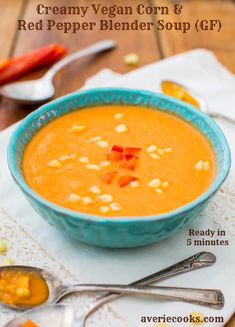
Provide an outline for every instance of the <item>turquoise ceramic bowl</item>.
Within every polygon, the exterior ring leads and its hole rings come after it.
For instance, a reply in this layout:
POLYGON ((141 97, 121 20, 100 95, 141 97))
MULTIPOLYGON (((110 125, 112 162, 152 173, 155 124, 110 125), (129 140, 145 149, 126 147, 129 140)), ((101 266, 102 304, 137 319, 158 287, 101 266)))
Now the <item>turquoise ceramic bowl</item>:
POLYGON ((41 107, 23 120, 14 133, 11 138, 8 150, 8 162, 13 177, 22 190, 32 206, 48 223, 63 233, 83 242, 98 246, 117 248, 133 247, 147 245, 169 237, 177 232, 197 217, 217 191, 229 172, 231 162, 228 144, 221 130, 213 120, 190 105, 167 96, 146 91, 117 88, 106 88, 104 89, 95 89, 71 94, 53 101, 41 107), (89 107, 114 104, 142 106, 173 114, 187 121, 198 129, 210 140, 216 156, 217 164, 217 172, 213 183, 208 190, 195 200, 186 205, 168 213, 150 216, 105 218, 72 211, 58 206, 49 202, 34 192, 25 182, 22 170, 22 157, 27 144, 39 129, 58 117, 73 111, 89 107))

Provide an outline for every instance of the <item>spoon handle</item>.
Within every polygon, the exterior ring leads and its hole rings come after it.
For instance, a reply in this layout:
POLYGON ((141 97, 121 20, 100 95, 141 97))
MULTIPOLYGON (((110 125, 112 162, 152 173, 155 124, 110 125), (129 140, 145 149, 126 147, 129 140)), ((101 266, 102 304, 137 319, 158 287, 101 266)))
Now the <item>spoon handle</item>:
POLYGON ((72 62, 73 61, 88 55, 106 51, 112 49, 116 47, 116 42, 113 40, 105 40, 96 43, 83 49, 76 52, 66 57, 59 61, 54 65, 50 69, 44 76, 45 78, 52 79, 57 72, 66 65, 72 62))
POLYGON ((89 284, 82 285, 77 285, 77 292, 97 292, 101 291, 120 292, 124 294, 135 295, 149 296, 158 297, 166 299, 176 300, 183 301, 191 303, 203 305, 215 308, 220 309, 224 306, 224 298, 222 293, 220 290, 208 289, 181 288, 179 287, 167 287, 163 286, 159 287, 141 286, 114 285, 108 284, 109 285, 89 284))
POLYGON ((168 278, 175 275, 187 272, 206 267, 213 265, 216 261, 216 259, 215 255, 209 252, 199 252, 194 255, 168 267, 151 275, 147 276, 132 283, 129 285, 142 285, 142 286, 151 284, 160 280, 168 278))
POLYGON ((211 116, 213 118, 220 118, 230 123, 235 124, 235 119, 234 119, 231 117, 227 116, 224 114, 217 113, 211 112, 209 112, 209 116, 211 116))
MULTIPOLYGON (((147 276, 134 282, 128 285, 133 285, 143 286, 148 285, 153 283, 170 277, 179 274, 201 268, 210 266, 214 264, 216 260, 216 258, 212 253, 208 252, 199 252, 192 256, 162 270, 147 276)), ((64 293, 63 291, 63 296, 72 293, 77 292, 77 286, 80 287, 79 283, 78 285, 71 285, 65 286, 64 293)), ((114 294, 109 293, 100 297, 100 299, 106 298, 108 302, 108 296, 112 296, 114 294)), ((121 294, 115 294, 115 298, 123 295, 121 294)))
MULTIPOLYGON (((212 253, 208 252, 199 252, 183 260, 164 269, 155 273, 138 280, 129 285, 138 285, 142 286, 151 284, 158 281, 186 272, 201 268, 206 267, 213 265, 216 261, 216 257, 212 253)), ((86 314, 84 321, 84 325, 85 327, 86 320, 90 315, 102 306, 107 303, 119 298, 123 294, 107 293, 101 297, 94 303, 92 307, 90 307, 86 314)))

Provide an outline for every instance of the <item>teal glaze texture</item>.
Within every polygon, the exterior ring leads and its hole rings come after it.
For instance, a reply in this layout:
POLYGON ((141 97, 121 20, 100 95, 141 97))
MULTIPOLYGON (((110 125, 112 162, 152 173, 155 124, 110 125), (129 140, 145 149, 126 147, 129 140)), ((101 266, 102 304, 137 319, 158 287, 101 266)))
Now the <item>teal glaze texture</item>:
POLYGON ((176 233, 186 225, 194 220, 198 216, 218 190, 228 174, 231 164, 230 151, 226 140, 220 128, 209 116, 201 112, 190 105, 183 102, 164 95, 146 91, 117 88, 105 88, 78 92, 62 97, 42 106, 25 118, 12 135, 8 148, 8 163, 12 176, 23 192, 32 206, 47 222, 58 230, 80 241, 97 246, 116 248, 122 248, 142 246, 156 242, 169 237, 176 233), (33 191, 25 182, 22 167, 22 158, 26 145, 37 132, 42 127, 58 117, 74 111, 89 107, 112 105, 116 104, 127 105, 134 105, 138 107, 146 107, 176 115, 198 128, 210 140, 216 156, 217 170, 214 181, 208 190, 195 200, 173 211, 164 214, 140 217, 122 217, 108 218, 72 211, 58 206, 49 202, 33 191))

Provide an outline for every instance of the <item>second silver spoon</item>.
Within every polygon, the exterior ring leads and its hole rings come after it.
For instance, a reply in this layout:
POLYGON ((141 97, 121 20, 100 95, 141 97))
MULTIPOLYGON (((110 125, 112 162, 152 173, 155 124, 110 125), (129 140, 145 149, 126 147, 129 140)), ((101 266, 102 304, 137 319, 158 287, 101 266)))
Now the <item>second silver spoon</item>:
POLYGON ((53 83, 53 79, 55 74, 62 68, 73 61, 88 55, 104 52, 112 49, 116 47, 116 42, 113 40, 103 40, 92 45, 88 47, 78 51, 62 59, 52 66, 44 76, 39 79, 31 80, 20 82, 11 83, 4 86, 0 89, 0 93, 5 97, 13 100, 22 104, 34 104, 41 103, 45 102, 49 100, 53 97, 55 93, 55 89, 53 83))
MULTIPOLYGON (((87 291, 92 292, 103 291, 119 293, 137 294, 138 291, 140 295, 151 295, 151 290, 156 295, 166 292, 166 295, 177 295, 182 296, 181 291, 177 290, 177 294, 173 293, 168 289, 155 288, 150 290, 141 289, 135 286, 144 286, 165 278, 181 273, 204 267, 210 266, 215 263, 216 259, 214 255, 208 252, 200 252, 190 257, 159 272, 155 273, 127 286, 128 285, 86 285, 82 284, 68 285, 63 285, 61 281, 53 275, 47 271, 39 268, 26 266, 4 266, 0 267, 0 275, 4 270, 9 271, 9 270, 22 271, 28 273, 34 273, 42 277, 47 283, 49 291, 49 296, 46 302, 42 303, 45 305, 56 303, 66 295, 76 292, 83 292, 87 291)), ((100 301, 105 303, 115 298, 120 296, 120 294, 114 294, 107 296, 103 296, 97 303, 100 301)), ((15 309, 26 310, 33 307, 23 305, 7 305, 15 309)), ((174 293, 175 288, 171 289, 174 293)))

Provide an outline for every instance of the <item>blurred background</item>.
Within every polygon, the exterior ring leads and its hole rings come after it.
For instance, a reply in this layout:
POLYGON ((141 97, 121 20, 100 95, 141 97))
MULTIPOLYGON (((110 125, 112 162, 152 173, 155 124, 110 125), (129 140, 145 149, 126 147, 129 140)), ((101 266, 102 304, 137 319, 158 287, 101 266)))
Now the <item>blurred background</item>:
MULTIPOLYGON (((0 0, 0 10, 1 14, 0 27, 0 60, 18 55, 50 43, 58 42, 67 48, 69 53, 76 51, 98 40, 109 38, 113 38, 118 42, 118 46, 115 50, 96 57, 87 57, 68 66, 58 73, 55 79, 56 89, 56 97, 61 96, 82 86, 85 80, 103 68, 108 67, 120 73, 126 73, 132 69, 125 64, 123 58, 127 53, 137 53, 140 59, 138 66, 140 67, 149 63, 160 60, 172 55, 196 48, 205 48, 213 51, 224 65, 235 74, 235 1, 231 0, 183 0, 179 1, 171 0, 137 0, 133 1, 113 0, 101 0, 97 1, 83 0, 6 0, 0 0), (151 21, 155 24, 158 19, 166 19, 170 21, 186 21, 193 22, 197 19, 220 19, 223 25, 220 32, 208 31, 198 32, 193 28, 185 34, 179 31, 158 31, 154 29, 150 31, 80 31, 76 34, 69 33, 65 34, 55 29, 51 31, 17 31, 17 20, 22 19, 35 22, 39 20, 53 19, 57 21, 96 21, 100 19, 110 19, 101 14, 96 16, 91 10, 85 18, 74 15, 37 15, 36 8, 39 3, 48 6, 86 6, 92 3, 98 3, 109 6, 114 5, 130 5, 135 6, 141 3, 147 6, 167 6, 171 8, 177 3, 183 4, 183 9, 181 15, 174 15, 171 10, 169 15, 137 15, 134 11, 133 15, 118 16, 112 21, 132 21, 136 19, 147 22, 151 21)), ((33 108, 19 107, 13 103, 2 99, 0 109, 0 129, 4 128, 23 117, 33 108)), ((27 76, 26 80, 41 76, 46 70, 41 70, 27 76)))

